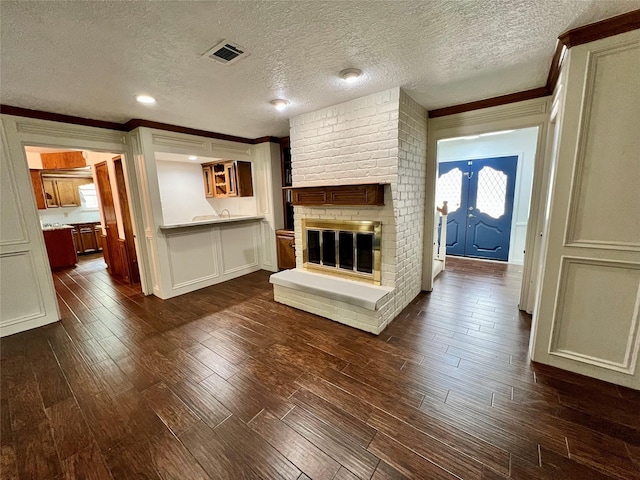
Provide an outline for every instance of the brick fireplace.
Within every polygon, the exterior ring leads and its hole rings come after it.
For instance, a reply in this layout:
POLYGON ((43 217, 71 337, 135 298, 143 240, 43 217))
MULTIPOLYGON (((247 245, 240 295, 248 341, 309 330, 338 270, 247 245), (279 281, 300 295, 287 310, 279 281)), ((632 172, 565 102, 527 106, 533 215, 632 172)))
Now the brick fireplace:
MULTIPOLYGON (((424 219, 426 146, 426 111, 398 87, 290 119, 293 187, 303 187, 384 183, 384 206, 295 206, 294 221, 296 253, 296 269, 272 275, 275 300, 376 334, 380 333, 420 291, 421 281, 424 219), (357 260, 357 241, 361 241, 363 248, 368 247, 369 238, 343 235, 346 268, 339 269, 340 257, 340 231, 347 232, 340 225, 354 225, 358 222, 377 225, 379 246, 379 271, 376 280, 371 281, 367 272, 357 272, 357 266, 350 265, 347 253, 350 247, 354 249, 353 258, 357 260), (338 241, 323 251, 323 234, 329 242, 337 235, 338 241), (313 262, 309 261, 309 242, 318 242, 314 245, 313 262), (317 232, 308 237, 309 225, 314 225, 317 232), (349 270, 349 274, 340 279, 334 276, 349 270)), ((369 270, 366 257, 360 259, 362 270, 369 270)))

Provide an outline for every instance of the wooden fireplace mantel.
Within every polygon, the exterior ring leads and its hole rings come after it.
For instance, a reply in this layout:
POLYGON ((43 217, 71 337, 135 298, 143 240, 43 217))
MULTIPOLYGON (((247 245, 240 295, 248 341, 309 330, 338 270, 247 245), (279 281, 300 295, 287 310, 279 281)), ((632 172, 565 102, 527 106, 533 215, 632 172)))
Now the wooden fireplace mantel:
POLYGON ((384 184, 357 184, 355 185, 317 186, 305 187, 285 187, 286 190, 291 190, 292 194, 292 201, 293 205, 306 206, 384 206, 384 184))

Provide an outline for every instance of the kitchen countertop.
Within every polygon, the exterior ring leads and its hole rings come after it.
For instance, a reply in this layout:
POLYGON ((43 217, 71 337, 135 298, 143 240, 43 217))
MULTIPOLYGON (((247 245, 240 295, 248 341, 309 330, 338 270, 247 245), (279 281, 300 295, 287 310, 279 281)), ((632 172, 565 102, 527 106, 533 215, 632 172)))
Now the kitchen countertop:
POLYGON ((42 230, 45 231, 59 230, 66 229, 70 229, 74 228, 73 226, 64 224, 66 225, 44 226, 42 226, 42 230))
POLYGON ((210 216, 206 216, 211 218, 207 218, 188 222, 162 225, 159 228, 163 230, 189 227, 221 224, 245 221, 262 219, 265 217, 261 215, 233 215, 229 217, 210 216))

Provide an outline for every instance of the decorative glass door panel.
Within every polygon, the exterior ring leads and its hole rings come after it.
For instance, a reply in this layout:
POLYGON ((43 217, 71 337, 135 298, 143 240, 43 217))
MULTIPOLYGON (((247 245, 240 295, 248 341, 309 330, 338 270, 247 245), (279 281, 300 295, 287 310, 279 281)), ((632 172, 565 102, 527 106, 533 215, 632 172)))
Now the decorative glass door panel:
POLYGON ((486 258, 506 261, 508 258, 517 164, 517 156, 440 163, 437 190, 438 206, 446 199, 449 203, 449 213, 447 223, 447 254, 486 258), (459 185, 452 182, 454 178, 459 178, 459 185))

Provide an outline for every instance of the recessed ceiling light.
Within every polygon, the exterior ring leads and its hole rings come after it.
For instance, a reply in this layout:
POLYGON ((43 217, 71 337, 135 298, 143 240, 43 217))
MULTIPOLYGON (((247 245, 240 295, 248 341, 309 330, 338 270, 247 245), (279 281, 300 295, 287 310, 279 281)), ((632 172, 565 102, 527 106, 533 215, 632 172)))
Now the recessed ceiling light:
POLYGON ((194 161, 198 159, 198 157, 193 155, 192 155, 188 157, 188 160, 194 161))
POLYGON ((290 102, 284 99, 275 99, 270 102, 277 110, 281 111, 285 109, 290 103, 290 102))
POLYGON ((156 103, 156 99, 150 96, 146 95, 138 95, 134 98, 140 103, 150 105, 150 104, 154 104, 156 103))
POLYGON ((358 78, 362 75, 362 71, 358 69, 353 68, 349 68, 340 72, 339 75, 342 79, 349 83, 353 83, 357 81, 358 78))

